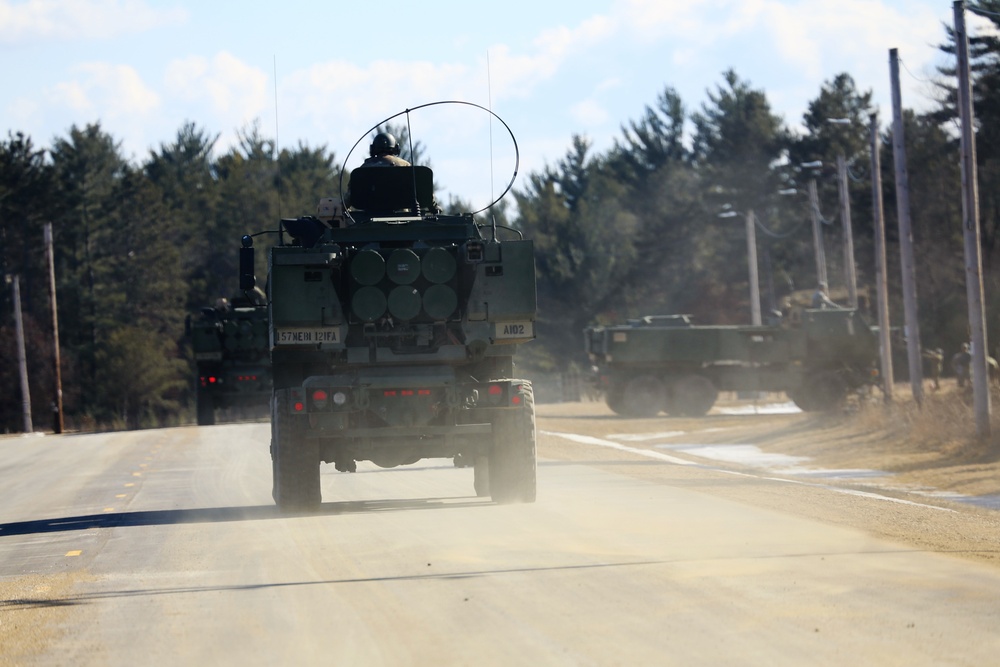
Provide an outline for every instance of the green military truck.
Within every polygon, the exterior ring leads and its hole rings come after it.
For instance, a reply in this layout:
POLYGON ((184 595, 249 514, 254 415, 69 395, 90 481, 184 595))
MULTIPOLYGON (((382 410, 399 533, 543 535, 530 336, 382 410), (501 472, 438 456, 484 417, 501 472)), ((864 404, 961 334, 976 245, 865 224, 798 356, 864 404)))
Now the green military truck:
MULTIPOLYGON (((432 458, 452 459, 458 467, 472 466, 474 492, 500 502, 534 502, 536 494, 535 414, 532 384, 515 373, 513 360, 518 345, 533 340, 536 300, 533 243, 511 230, 478 224, 471 214, 445 215, 433 198, 433 174, 427 166, 361 166, 350 173, 348 206, 323 199, 318 215, 282 220, 279 241, 270 251, 267 288, 273 381, 271 448, 274 501, 283 510, 309 510, 321 503, 320 462, 332 463, 339 471, 354 472, 358 460, 389 468, 432 458)), ((241 252, 241 287, 254 285, 252 238, 245 235, 241 252)), ((386 138, 379 134, 371 149, 386 138)))
POLYGON ((679 416, 702 416, 712 408, 720 391, 748 392, 752 391, 783 392, 804 411, 832 410, 842 405, 849 392, 872 382, 878 350, 876 336, 855 309, 797 309, 789 319, 773 325, 747 326, 696 326, 688 315, 648 316, 615 326, 596 326, 585 329, 585 349, 596 368, 598 383, 610 408, 618 414, 641 417, 654 416, 661 412, 679 416))
POLYGON ((245 415, 266 408, 272 391, 267 323, 267 309, 262 300, 237 296, 230 300, 220 299, 214 307, 205 307, 197 317, 188 319, 188 326, 196 368, 196 398, 197 424, 202 425, 213 425, 218 411, 238 412, 245 415))

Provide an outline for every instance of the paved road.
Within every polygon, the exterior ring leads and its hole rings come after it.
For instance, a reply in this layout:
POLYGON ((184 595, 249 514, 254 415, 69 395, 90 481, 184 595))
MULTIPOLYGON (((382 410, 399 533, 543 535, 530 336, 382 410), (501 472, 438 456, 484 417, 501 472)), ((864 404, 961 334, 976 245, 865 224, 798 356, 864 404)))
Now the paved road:
MULTIPOLYGON (((877 539, 862 532, 797 515, 799 495, 823 490, 637 457, 618 450, 567 449, 565 438, 540 435, 539 502, 501 507, 473 496, 471 471, 435 461, 392 471, 363 466, 355 475, 324 468, 322 512, 309 516, 280 516, 271 505, 267 424, 240 424, 123 433, 0 439, 0 664, 149 665, 898 665, 992 665, 1000 654, 1000 569, 877 539), (712 489, 741 487, 783 497, 787 511, 738 502, 712 489), (621 471, 643 467, 641 478, 621 471)), ((905 507, 859 498, 875 511, 905 511, 905 507)), ((583 419, 558 424, 586 435, 592 427, 583 419)))

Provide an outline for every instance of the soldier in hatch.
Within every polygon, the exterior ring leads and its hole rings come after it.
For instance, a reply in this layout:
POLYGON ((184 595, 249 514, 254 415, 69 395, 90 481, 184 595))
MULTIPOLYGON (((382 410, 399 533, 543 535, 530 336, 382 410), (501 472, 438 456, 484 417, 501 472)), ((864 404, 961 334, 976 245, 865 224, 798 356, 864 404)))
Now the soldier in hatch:
POLYGON ((400 151, 398 143, 392 134, 385 132, 380 132, 374 138, 370 146, 370 157, 366 159, 362 165, 364 167, 399 166, 411 166, 409 162, 399 157, 400 151))
POLYGON ((841 307, 829 298, 828 293, 828 287, 826 282, 820 281, 817 286, 817 288, 813 295, 811 304, 813 309, 838 309, 841 307))

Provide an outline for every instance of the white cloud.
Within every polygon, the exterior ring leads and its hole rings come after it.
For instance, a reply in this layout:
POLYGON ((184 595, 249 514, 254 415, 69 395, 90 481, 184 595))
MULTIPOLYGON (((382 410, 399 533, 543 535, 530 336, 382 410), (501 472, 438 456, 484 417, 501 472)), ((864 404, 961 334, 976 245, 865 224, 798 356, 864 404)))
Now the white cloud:
POLYGON ((888 96, 888 50, 896 47, 907 69, 903 79, 904 105, 919 107, 928 103, 931 88, 925 80, 935 76, 934 65, 943 61, 935 46, 945 40, 942 22, 951 23, 950 6, 894 2, 887 0, 841 0, 835 3, 793 2, 782 0, 691 0, 685 3, 656 0, 622 0, 611 9, 624 30, 614 38, 623 42, 667 44, 670 51, 669 62, 676 67, 693 68, 709 64, 720 69, 734 67, 739 75, 767 92, 769 98, 786 111, 786 120, 795 123, 797 111, 818 93, 821 83, 844 71, 852 74, 860 90, 873 89, 877 104, 884 104, 888 96))
POLYGON ((58 83, 46 93, 45 97, 49 100, 53 107, 61 106, 72 111, 82 113, 92 113, 95 107, 87 92, 86 86, 77 81, 67 81, 58 83))
POLYGON ((587 50, 596 49, 613 40, 618 28, 614 20, 604 15, 595 15, 580 22, 576 27, 560 26, 544 30, 533 40, 534 52, 515 55, 507 45, 501 44, 491 47, 490 52, 492 89, 496 97, 523 98, 529 96, 536 87, 553 78, 574 56, 587 50))
MULTIPOLYGON (((473 100, 487 97, 486 75, 464 65, 438 64, 423 61, 405 62, 380 60, 361 65, 342 60, 316 64, 293 72, 283 79, 279 88, 278 104, 281 118, 294 123, 304 122, 322 130, 323 141, 335 140, 336 146, 355 140, 370 126, 391 115, 420 104, 447 99, 473 100), (295 100, 291 109, 283 105, 283 100, 295 100)), ((449 131, 461 126, 450 123, 454 110, 442 109, 443 114, 420 113, 418 122, 435 124, 438 131, 449 131)))
POLYGON ((811 3, 787 5, 771 0, 761 5, 759 26, 771 32, 771 41, 788 64, 796 64, 807 77, 818 78, 828 73, 825 65, 832 60, 849 62, 852 70, 858 72, 875 61, 884 70, 889 47, 898 47, 921 61, 929 55, 929 47, 943 39, 939 18, 928 8, 919 8, 903 13, 883 3, 866 0, 843 0, 837 3, 815 5, 811 3), (873 54, 882 54, 883 58, 873 59, 873 54))
POLYGON ((131 118, 148 114, 159 106, 159 96, 150 88, 144 84, 136 71, 129 66, 96 62, 77 65, 71 71, 76 77, 71 80, 57 83, 43 94, 47 104, 54 108, 67 108, 75 112, 97 115, 108 119, 131 118))
POLYGON ((126 34, 142 32, 155 27, 180 24, 187 20, 188 12, 180 8, 157 9, 140 0, 29 0, 25 2, 15 2, 11 0, 0 0, 0 44, 21 44, 41 40, 60 40, 101 39, 126 34))
POLYGON ((211 111, 217 118, 226 120, 231 124, 240 125, 259 115, 270 107, 268 91, 268 75, 261 70, 245 63, 228 52, 220 52, 210 59, 196 56, 170 62, 165 70, 165 88, 167 93, 183 101, 194 103, 207 102, 211 111))
POLYGON ((667 36, 686 36, 696 40, 706 27, 706 21, 711 24, 719 24, 720 16, 725 17, 726 12, 720 10, 717 2, 709 3, 707 17, 702 16, 704 3, 700 3, 695 0, 687 2, 656 0, 623 0, 615 4, 613 13, 620 18, 620 22, 630 36, 644 42, 655 41, 667 36))
POLYGON ((588 99, 580 102, 573 106, 571 110, 571 115, 574 120, 581 125, 584 133, 588 127, 592 127, 606 123, 610 117, 608 111, 596 101, 592 99, 588 99))

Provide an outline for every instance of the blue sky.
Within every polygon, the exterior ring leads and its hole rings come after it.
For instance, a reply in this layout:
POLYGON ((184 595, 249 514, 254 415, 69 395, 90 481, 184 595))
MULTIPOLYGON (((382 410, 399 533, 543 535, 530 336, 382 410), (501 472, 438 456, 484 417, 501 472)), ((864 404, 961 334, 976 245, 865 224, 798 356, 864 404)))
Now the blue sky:
MULTIPOLYGON (((187 120, 218 136, 217 151, 231 147, 239 130, 257 122, 264 137, 277 137, 281 147, 326 145, 342 162, 353 144, 374 124, 399 111, 439 100, 457 99, 492 108, 513 129, 520 153, 520 176, 558 161, 568 150, 573 133, 587 136, 598 151, 611 147, 623 123, 641 116, 668 84, 678 90, 690 111, 699 109, 730 67, 755 87, 765 90, 775 112, 794 128, 823 83, 846 70, 863 90, 872 90, 883 119, 890 113, 888 50, 900 49, 904 106, 922 109, 932 104, 929 79, 943 59, 934 46, 944 40, 943 23, 952 23, 952 2, 945 0, 578 0, 572 4, 517 0, 495 3, 443 1, 375 2, 128 0, 0 0, 0 47, 5 68, 0 94, 0 131, 22 131, 44 148, 71 127, 97 121, 122 144, 125 155, 139 161, 162 143, 170 143, 187 120)), ((413 134, 424 143, 440 184, 449 192, 484 206, 507 185, 515 162, 510 140, 500 125, 468 107, 435 107, 410 114, 413 134)), ((363 160, 367 139, 347 162, 349 168, 363 160)))

